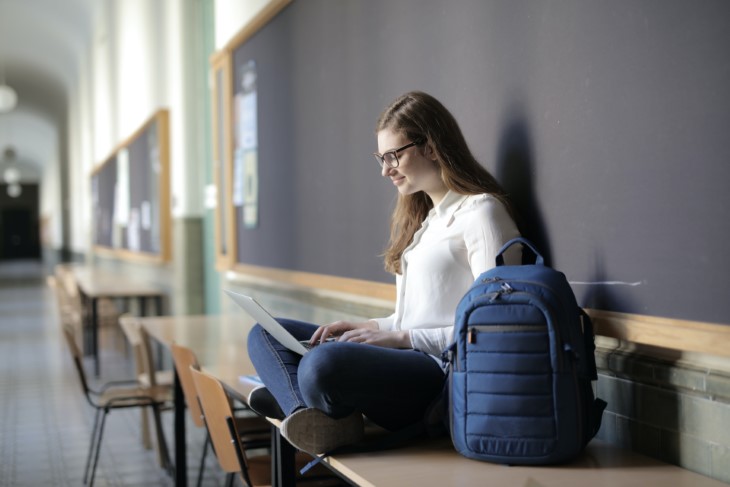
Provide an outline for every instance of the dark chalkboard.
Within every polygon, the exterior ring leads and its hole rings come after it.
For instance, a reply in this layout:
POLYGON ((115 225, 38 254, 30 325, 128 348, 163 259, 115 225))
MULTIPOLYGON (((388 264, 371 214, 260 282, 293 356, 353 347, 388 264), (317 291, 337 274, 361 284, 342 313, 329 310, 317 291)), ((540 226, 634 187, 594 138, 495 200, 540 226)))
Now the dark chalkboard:
POLYGON ((558 2, 383 0, 348 2, 295 0, 260 30, 233 50, 233 90, 239 90, 236 69, 252 61, 256 66, 258 97, 259 225, 248 229, 236 215, 236 262, 392 283, 378 256, 386 244, 389 216, 396 195, 370 155, 377 148, 373 125, 381 110, 400 93, 416 89, 434 94, 456 115, 476 156, 506 186, 522 216, 522 231, 537 242, 551 263, 568 275, 582 304, 591 308, 730 324, 730 300, 726 299, 730 266, 725 258, 730 200, 726 187, 730 178, 730 2, 722 0, 686 1, 562 1, 558 2))
POLYGON ((101 167, 96 170, 92 176, 92 207, 94 226, 94 241, 95 245, 103 247, 113 247, 113 221, 116 185, 116 157, 110 157, 101 167))
POLYGON ((169 217, 168 134, 168 114, 163 109, 154 116, 126 141, 120 145, 108 159, 92 173, 92 199, 94 223, 94 242, 96 246, 132 255, 145 255, 156 260, 167 260, 169 256, 169 217))

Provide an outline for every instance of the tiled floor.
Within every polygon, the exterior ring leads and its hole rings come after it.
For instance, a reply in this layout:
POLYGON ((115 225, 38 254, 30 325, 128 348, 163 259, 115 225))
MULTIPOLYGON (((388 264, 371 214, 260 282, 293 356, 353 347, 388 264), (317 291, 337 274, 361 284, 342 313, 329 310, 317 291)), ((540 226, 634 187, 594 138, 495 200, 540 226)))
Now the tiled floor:
MULTIPOLYGON (((44 266, 36 262, 0 263, 0 486, 81 486, 93 418, 93 410, 85 401, 66 346, 61 337, 53 296, 45 284, 44 266)), ((145 450, 141 445, 139 410, 112 412, 107 422, 95 486, 167 486, 175 484, 157 464, 154 450, 145 450)), ((133 377, 133 365, 124 350, 123 337, 111 331, 103 337, 101 382, 133 377)), ((189 485, 194 485, 205 432, 194 427, 188 418, 189 485)), ((208 454, 204 486, 225 485, 225 476, 220 470, 214 457, 208 454)), ((163 414, 168 444, 173 452, 172 415, 168 412, 163 414)), ((87 362, 89 373, 92 364, 87 362)))

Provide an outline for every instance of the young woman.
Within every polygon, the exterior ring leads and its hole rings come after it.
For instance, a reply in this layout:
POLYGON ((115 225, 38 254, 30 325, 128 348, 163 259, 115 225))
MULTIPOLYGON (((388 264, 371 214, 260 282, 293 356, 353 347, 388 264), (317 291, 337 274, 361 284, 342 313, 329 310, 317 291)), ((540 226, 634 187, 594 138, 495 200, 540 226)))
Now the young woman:
MULTIPOLYGON (((495 265, 495 257, 502 245, 519 234, 503 191, 495 180, 472 155, 454 117, 438 100, 422 92, 410 92, 396 99, 380 116, 376 129, 379 152, 374 155, 381 167, 381 175, 391 180, 400 195, 392 216, 390 242, 385 254, 385 268, 396 275, 397 299, 394 313, 388 317, 359 322, 341 321, 321 326, 289 320, 280 320, 297 338, 319 344, 302 357, 283 347, 258 325, 252 329, 248 341, 249 355, 260 377, 280 408, 264 414, 283 417, 281 432, 294 446, 311 453, 322 453, 359 440, 363 433, 363 415, 383 428, 397 430, 421 420, 427 408, 441 392, 445 374, 439 355, 452 341, 455 310, 459 301, 478 275, 495 265), (337 341, 323 343, 333 336, 337 341)), ((513 246, 505 257, 509 263, 520 263, 519 249, 513 246)))

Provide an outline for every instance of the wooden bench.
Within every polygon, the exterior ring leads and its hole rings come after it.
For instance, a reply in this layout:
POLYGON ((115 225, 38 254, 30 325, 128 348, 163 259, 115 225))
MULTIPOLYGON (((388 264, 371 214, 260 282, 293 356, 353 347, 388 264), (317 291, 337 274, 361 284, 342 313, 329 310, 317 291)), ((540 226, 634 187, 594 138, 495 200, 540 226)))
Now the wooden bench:
MULTIPOLYGON (((641 486, 700 487, 723 486, 727 484, 673 465, 662 462, 594 439, 578 459, 566 465, 543 467, 529 467, 507 466, 472 460, 457 454, 448 437, 435 439, 420 439, 405 447, 389 450, 363 453, 335 455, 325 459, 324 463, 344 478, 358 486, 387 487, 424 486, 452 486, 457 487, 481 485, 532 487, 641 486)), ((230 393, 238 399, 245 401, 255 384, 240 378, 235 369, 224 365, 205 368, 222 381, 230 393)), ((292 472, 279 472, 279 478, 283 482, 275 485, 294 485, 287 482, 292 472)), ((288 444, 280 438, 275 444, 286 449, 288 444)), ((286 458, 291 452, 278 452, 278 458, 286 458)), ((279 421, 269 420, 278 427, 279 421)))
MULTIPOLYGON (((710 478, 597 440, 592 441, 582 456, 576 461, 566 465, 547 467, 511 467, 471 460, 461 456, 453 448, 448 438, 414 442, 412 446, 384 451, 331 456, 323 461, 336 472, 355 485, 384 487, 393 486, 464 486, 489 484, 500 486, 536 487, 605 486, 680 486, 703 487, 728 485, 710 478)), ((240 316, 179 316, 138 318, 154 338, 168 347, 173 341, 194 348, 204 370, 219 378, 233 396, 245 401, 253 387, 252 383, 239 380, 242 376, 256 373, 246 356, 246 332, 240 316)), ((293 456, 293 448, 278 435, 273 441, 274 457, 280 460, 278 467, 286 466, 286 459, 293 456)), ((181 430, 177 432, 177 468, 184 467, 185 463, 178 460, 184 457, 184 406, 176 409, 181 430)), ((274 483, 275 487, 293 485, 293 471, 279 468, 274 483)), ((185 485, 185 469, 181 468, 177 485, 185 485)))

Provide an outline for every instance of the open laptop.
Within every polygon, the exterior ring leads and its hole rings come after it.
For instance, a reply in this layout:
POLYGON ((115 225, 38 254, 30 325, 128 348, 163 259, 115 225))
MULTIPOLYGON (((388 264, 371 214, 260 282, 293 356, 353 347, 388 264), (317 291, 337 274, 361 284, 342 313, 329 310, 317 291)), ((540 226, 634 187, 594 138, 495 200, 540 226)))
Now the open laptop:
POLYGON ((292 335, 265 309, 254 299, 249 296, 228 290, 223 290, 229 296, 280 343, 293 352, 303 355, 311 348, 307 340, 299 341, 292 335))

